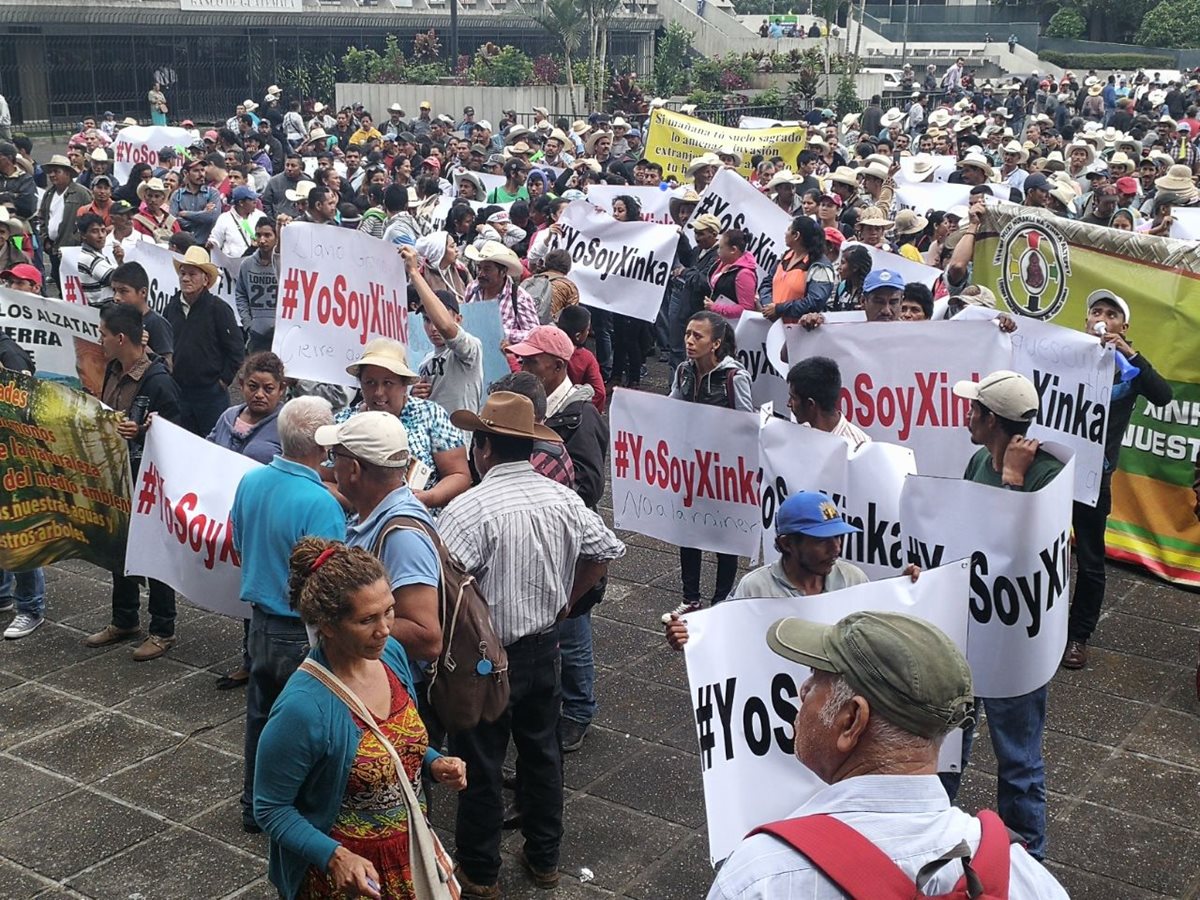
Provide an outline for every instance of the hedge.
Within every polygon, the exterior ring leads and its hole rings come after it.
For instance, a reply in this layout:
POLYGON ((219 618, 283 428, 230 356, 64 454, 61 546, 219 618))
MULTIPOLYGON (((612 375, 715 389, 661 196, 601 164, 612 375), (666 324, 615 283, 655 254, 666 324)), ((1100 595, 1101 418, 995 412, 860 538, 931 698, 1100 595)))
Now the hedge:
POLYGON ((1175 69, 1177 60, 1169 56, 1147 55, 1133 53, 1115 54, 1094 54, 1066 53, 1044 50, 1038 54, 1041 59, 1056 66, 1063 68, 1087 70, 1091 69, 1104 70, 1135 70, 1140 68, 1175 69))

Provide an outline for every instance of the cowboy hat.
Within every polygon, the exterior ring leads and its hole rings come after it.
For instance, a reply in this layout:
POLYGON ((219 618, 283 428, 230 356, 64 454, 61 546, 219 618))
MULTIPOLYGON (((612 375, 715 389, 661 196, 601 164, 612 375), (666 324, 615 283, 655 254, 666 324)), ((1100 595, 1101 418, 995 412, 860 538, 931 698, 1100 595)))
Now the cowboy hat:
POLYGON ((610 127, 614 129, 621 128, 628 130, 631 126, 622 116, 615 116, 610 123, 610 127))
POLYGON ((919 154, 914 157, 910 168, 912 175, 917 176, 924 177, 933 173, 936 168, 936 164, 931 156, 927 154, 919 154))
POLYGON ((65 155, 53 155, 48 162, 42 164, 42 169, 56 168, 60 168, 65 170, 74 175, 76 171, 74 167, 65 155))
POLYGON ((562 444, 562 439, 557 433, 545 426, 536 423, 532 400, 523 395, 507 391, 496 391, 490 395, 478 414, 468 409, 458 410, 451 414, 451 422, 460 429, 534 440, 543 440, 562 444))
POLYGON ((1025 147, 1014 140, 1003 146, 1001 149, 1004 154, 1018 154, 1018 165, 1022 165, 1028 161, 1029 153, 1025 147))
POLYGON ((894 222, 894 230, 897 235, 906 235, 920 232, 924 230, 928 224, 927 218, 910 209, 902 209, 896 215, 894 222))
POLYGON ((828 149, 828 143, 819 135, 813 135, 808 137, 806 143, 806 148, 815 148, 828 149))
POLYGON ((719 167, 723 165, 721 159, 710 151, 692 159, 687 168, 687 176, 692 178, 699 169, 707 167, 719 167))
POLYGON ((315 186, 314 182, 306 180, 302 180, 297 182, 294 189, 289 189, 285 190, 285 198, 292 203, 297 203, 303 201, 307 201, 308 195, 315 186))
POLYGON ((1156 179, 1154 183, 1157 189, 1165 191, 1182 192, 1190 191, 1195 188, 1191 173, 1191 168, 1184 164, 1176 164, 1169 167, 1166 175, 1156 179))
POLYGON ((311 131, 303 143, 311 143, 317 141, 322 141, 327 140, 328 135, 323 128, 318 126, 311 131))
POLYGON ((848 128, 852 125, 857 125, 860 119, 859 114, 851 112, 844 115, 841 120, 841 124, 844 128, 848 128))
POLYGON ((886 129, 899 124, 904 119, 904 114, 896 107, 891 107, 881 116, 881 126, 886 129))
POLYGON ((888 218, 885 210, 879 207, 870 206, 862 209, 857 220, 857 224, 871 226, 888 227, 892 225, 892 221, 888 218))
POLYGON ((989 180, 994 176, 994 171, 989 161, 982 154, 968 153, 958 164, 959 168, 971 166, 981 169, 989 180))
POLYGON ((1119 137, 1114 144, 1115 150, 1120 153, 1124 153, 1133 161, 1137 161, 1142 159, 1142 142, 1130 137, 1119 137))
POLYGON ((930 113, 927 121, 930 126, 941 128, 949 124, 951 117, 950 111, 943 108, 939 108, 930 113))
POLYGON ((694 205, 699 203, 701 199, 699 194, 694 191, 689 189, 682 195, 672 197, 669 201, 669 210, 672 217, 677 219, 677 212, 680 206, 689 204, 694 205))
POLYGON ((603 137, 607 137, 611 140, 613 136, 612 132, 602 131, 597 131, 589 135, 585 142, 586 152, 590 154, 594 153, 595 145, 598 140, 603 137))
POLYGON ((1046 157, 1038 159, 1035 165, 1038 170, 1044 172, 1059 172, 1065 170, 1066 166, 1062 153, 1057 150, 1049 152, 1046 157))
POLYGON ((732 158, 732 163, 735 168, 742 167, 743 156, 740 152, 724 147, 715 152, 717 156, 724 163, 724 157, 728 157, 732 158))
POLYGON ((884 182, 889 176, 889 169, 873 161, 871 164, 860 170, 862 177, 874 177, 884 182))
POLYGON ((869 155, 863 159, 863 166, 880 166, 884 168, 889 168, 892 164, 892 156, 876 153, 869 155))
POLYGON ((421 377, 408 366, 406 348, 401 342, 378 336, 365 344, 362 355, 347 366, 345 371, 353 377, 359 378, 362 366, 374 365, 383 368, 404 379, 410 384, 416 382, 421 377))
POLYGON ((1096 157, 1096 151, 1094 146, 1089 142, 1082 140, 1076 140, 1067 146, 1065 156, 1065 158, 1070 158, 1071 154, 1076 150, 1082 150, 1086 152, 1087 158, 1084 164, 1089 165, 1095 161, 1096 157))
POLYGON ((505 148, 505 155, 510 156, 529 156, 533 151, 525 141, 518 141, 517 143, 505 148))
POLYGON ((1120 169, 1125 173, 1134 171, 1135 165, 1134 161, 1125 153, 1118 150, 1109 159, 1108 164, 1110 171, 1120 169))
POLYGON ((785 169, 781 169, 776 172, 767 184, 767 189, 772 190, 782 185, 786 184, 794 186, 797 182, 795 174, 790 171, 785 169))
POLYGON ((582 120, 576 120, 571 125, 571 131, 577 136, 581 135, 587 132, 590 127, 586 121, 582 120))
POLYGON ((1069 186, 1058 183, 1049 192, 1050 196, 1057 200, 1066 208, 1071 209, 1078 196, 1069 186))
POLYGON ((173 264, 175 269, 178 274, 183 266, 189 266, 201 269, 207 277, 207 287, 212 288, 220 277, 220 269, 212 263, 208 253, 202 246, 194 245, 186 249, 182 257, 174 257, 173 264))
POLYGON ((840 166, 833 172, 826 176, 826 181, 840 183, 848 186, 856 190, 859 188, 858 171, 845 166, 840 166))
POLYGON ((241 105, 246 109, 244 110, 248 113, 252 112, 258 108, 258 104, 251 99, 247 99, 241 105))
POLYGON ((473 244, 467 246, 465 252, 466 258, 476 263, 487 262, 498 264, 505 268, 514 279, 519 279, 523 274, 523 267, 520 259, 514 252, 499 241, 487 240, 477 247, 473 244))
POLYGON ((167 190, 161 178, 153 177, 142 182, 138 185, 136 190, 137 196, 140 200, 144 200, 146 193, 153 191, 166 194, 167 190))

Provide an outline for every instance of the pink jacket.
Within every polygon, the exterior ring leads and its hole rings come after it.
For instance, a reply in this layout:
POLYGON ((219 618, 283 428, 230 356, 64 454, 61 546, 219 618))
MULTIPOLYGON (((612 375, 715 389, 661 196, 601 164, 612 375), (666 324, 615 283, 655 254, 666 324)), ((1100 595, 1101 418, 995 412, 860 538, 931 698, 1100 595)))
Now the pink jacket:
POLYGON ((711 310, 727 318, 736 319, 740 317, 743 311, 756 309, 758 280, 756 259, 748 250, 731 264, 719 263, 713 271, 710 277, 713 304, 711 310))

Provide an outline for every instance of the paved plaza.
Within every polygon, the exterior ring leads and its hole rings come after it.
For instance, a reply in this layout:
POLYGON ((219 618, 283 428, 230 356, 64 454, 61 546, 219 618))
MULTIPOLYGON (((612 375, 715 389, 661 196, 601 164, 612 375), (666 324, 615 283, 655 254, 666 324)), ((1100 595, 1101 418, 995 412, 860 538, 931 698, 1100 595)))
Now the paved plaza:
MULTIPOLYGON (((241 624, 180 603, 179 644, 163 659, 141 665, 130 661, 131 645, 89 651, 81 639, 107 622, 109 582, 104 571, 70 561, 48 569, 49 622, 28 639, 0 644, 0 749, 5 771, 0 783, 0 898, 81 897, 128 900, 275 897, 265 878, 267 839, 241 833, 239 811, 244 693, 214 690, 215 676, 233 667, 240 648, 241 624)), ((1051 864, 1074 898, 1200 898, 1200 707, 1195 698, 1197 596, 1114 567, 1108 604, 1087 671, 1061 674, 1052 683, 1046 753, 1049 771, 1051 864)), ((595 618, 600 714, 582 750, 566 757, 566 839, 561 860, 566 877, 556 895, 565 898, 629 897, 641 900, 703 897, 710 880, 699 769, 682 658, 666 647, 656 626, 659 615, 679 601, 677 559, 671 547, 637 535, 624 535, 630 544, 595 618), (586 885, 577 878, 584 867, 595 875, 586 885)), ((994 765, 984 739, 964 785, 964 802, 972 809, 989 801, 994 765)), ((539 896, 515 864, 516 836, 509 834, 502 882, 507 897, 539 896)), ((443 792, 434 798, 434 823, 450 825, 454 801, 443 792)))

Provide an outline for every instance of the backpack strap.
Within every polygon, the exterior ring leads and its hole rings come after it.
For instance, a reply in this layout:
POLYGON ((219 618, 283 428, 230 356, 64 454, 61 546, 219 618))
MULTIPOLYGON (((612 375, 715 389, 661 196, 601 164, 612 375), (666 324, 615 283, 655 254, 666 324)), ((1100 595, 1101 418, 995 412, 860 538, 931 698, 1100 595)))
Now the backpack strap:
POLYGON ((968 897, 974 898, 985 894, 990 897, 1008 898, 1009 893, 1010 871, 1011 867, 1010 844, 1019 840, 1005 826, 997 813, 991 810, 981 810, 977 817, 981 825, 981 840, 973 857, 963 861, 964 873, 955 887, 956 891, 965 890, 968 897))
POLYGON ((734 381, 738 370, 734 368, 730 368, 726 370, 726 392, 727 404, 730 409, 736 409, 736 401, 734 387, 734 381))
POLYGON ((854 900, 914 900, 922 897, 912 880, 879 848, 853 828, 829 815, 819 814, 769 823, 754 830, 750 834, 769 834, 787 844, 804 856, 831 881, 854 900))

